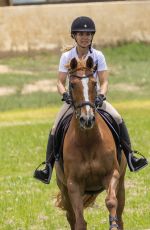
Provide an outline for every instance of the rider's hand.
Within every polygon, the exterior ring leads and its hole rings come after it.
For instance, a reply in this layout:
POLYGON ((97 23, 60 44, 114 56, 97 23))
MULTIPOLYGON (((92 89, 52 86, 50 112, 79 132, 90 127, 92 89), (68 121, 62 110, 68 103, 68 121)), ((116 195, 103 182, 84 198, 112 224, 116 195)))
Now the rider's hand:
POLYGON ((106 100, 106 97, 102 94, 100 94, 96 96, 95 103, 96 108, 97 107, 101 107, 103 103, 104 100, 106 100))
POLYGON ((70 96, 67 92, 64 92, 63 95, 62 101, 64 101, 68 104, 71 104, 72 102, 72 100, 70 96))

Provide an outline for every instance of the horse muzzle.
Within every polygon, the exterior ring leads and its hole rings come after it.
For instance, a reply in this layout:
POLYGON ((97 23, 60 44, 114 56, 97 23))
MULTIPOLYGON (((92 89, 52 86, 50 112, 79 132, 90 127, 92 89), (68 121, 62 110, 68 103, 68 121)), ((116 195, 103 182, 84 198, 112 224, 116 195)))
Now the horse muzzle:
POLYGON ((79 119, 80 125, 81 128, 85 129, 89 129, 93 128, 93 126, 95 122, 95 116, 93 115, 88 116, 84 115, 81 115, 79 119))

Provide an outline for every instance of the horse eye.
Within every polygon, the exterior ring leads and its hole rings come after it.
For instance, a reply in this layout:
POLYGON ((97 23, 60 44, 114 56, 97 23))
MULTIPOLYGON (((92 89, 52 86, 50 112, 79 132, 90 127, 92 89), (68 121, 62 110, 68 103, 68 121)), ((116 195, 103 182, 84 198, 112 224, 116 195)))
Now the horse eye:
POLYGON ((96 81, 92 81, 93 85, 96 86, 97 84, 97 82, 96 81))
POLYGON ((74 83, 70 83, 70 87, 73 89, 75 84, 74 83))

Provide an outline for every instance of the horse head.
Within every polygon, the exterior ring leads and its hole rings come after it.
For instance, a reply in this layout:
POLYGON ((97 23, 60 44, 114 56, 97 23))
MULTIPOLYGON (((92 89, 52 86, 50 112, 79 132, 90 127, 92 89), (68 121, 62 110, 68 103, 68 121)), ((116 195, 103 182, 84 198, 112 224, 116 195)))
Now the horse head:
POLYGON ((79 60, 75 58, 74 58, 70 61, 69 70, 69 89, 76 115, 76 118, 79 119, 80 126, 84 129, 90 129, 93 127, 95 120, 95 99, 97 92, 96 88, 97 84, 97 82, 94 76, 94 65, 92 57, 89 56, 86 61, 85 59, 79 60))

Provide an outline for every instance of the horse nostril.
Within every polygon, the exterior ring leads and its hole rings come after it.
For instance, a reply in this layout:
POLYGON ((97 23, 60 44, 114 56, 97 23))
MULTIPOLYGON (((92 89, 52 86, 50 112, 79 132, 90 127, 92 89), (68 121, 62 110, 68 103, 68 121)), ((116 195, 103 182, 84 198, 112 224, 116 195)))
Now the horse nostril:
POLYGON ((85 122, 85 120, 83 116, 82 117, 81 115, 79 119, 81 123, 85 122))
POLYGON ((80 116, 79 120, 82 127, 87 128, 92 128, 95 121, 95 118, 92 114, 90 117, 82 116, 80 116))
POLYGON ((95 122, 95 116, 92 116, 91 121, 94 122, 95 122))
POLYGON ((87 124, 89 128, 90 127, 94 125, 93 124, 95 121, 95 117, 94 116, 89 116, 91 117, 87 120, 87 124))

